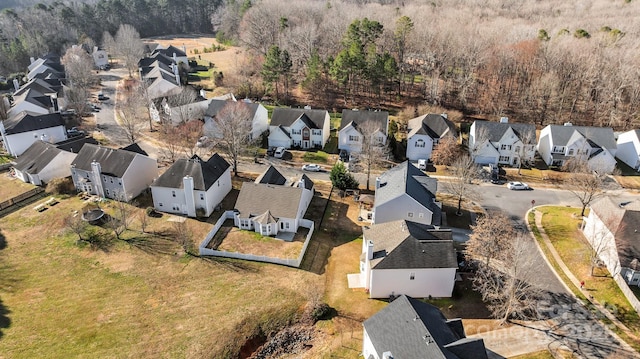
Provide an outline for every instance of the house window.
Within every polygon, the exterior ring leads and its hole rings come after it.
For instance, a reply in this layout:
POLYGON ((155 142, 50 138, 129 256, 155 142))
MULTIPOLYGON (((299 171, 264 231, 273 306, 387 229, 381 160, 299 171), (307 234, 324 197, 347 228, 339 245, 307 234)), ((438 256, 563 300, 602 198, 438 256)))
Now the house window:
POLYGON ((416 273, 412 272, 410 274, 410 280, 414 280, 415 278, 415 274, 416 273))
POLYGON ((417 147, 424 148, 426 145, 424 140, 420 139, 417 142, 416 140, 415 147, 417 147))
POLYGON ((571 156, 573 156, 574 152, 574 149, 569 149, 568 155, 571 156))
POLYGON ((413 217, 414 213, 412 212, 408 212, 408 217, 413 217))
POLYGON ((107 190, 109 189, 105 190, 106 196, 107 196, 111 195, 109 194, 109 190, 107 190))
POLYGON ((516 146, 515 148, 515 152, 519 152, 520 150, 520 146, 516 146))
POLYGON ((285 228, 288 229, 290 228, 290 226, 289 222, 285 222, 285 228))
POLYGON ((172 197, 176 197, 176 192, 174 191, 172 191, 172 197))
POLYGON ((159 207, 163 207, 163 203, 158 203, 159 207))
POLYGON ((509 162, 510 158, 509 156, 500 156, 499 158, 499 162, 509 162))
POLYGON ((424 213, 419 213, 419 218, 424 218, 424 213))
POLYGON ((105 181, 106 183, 107 180, 106 176, 103 176, 103 181, 105 181))
POLYGON ((202 200, 203 202, 204 198, 204 194, 201 193, 200 196, 200 200, 202 200))
POLYGON ((351 135, 349 137, 349 141, 354 142, 358 142, 359 140, 359 136, 351 135))
POLYGON ((501 146, 501 150, 511 150, 512 145, 511 147, 511 145, 502 144, 501 146))
POLYGON ((384 138, 385 137, 378 136, 377 138, 377 142, 381 144, 382 142, 383 144, 384 138))
POLYGON ((110 178, 110 183, 113 183, 113 178, 110 178))

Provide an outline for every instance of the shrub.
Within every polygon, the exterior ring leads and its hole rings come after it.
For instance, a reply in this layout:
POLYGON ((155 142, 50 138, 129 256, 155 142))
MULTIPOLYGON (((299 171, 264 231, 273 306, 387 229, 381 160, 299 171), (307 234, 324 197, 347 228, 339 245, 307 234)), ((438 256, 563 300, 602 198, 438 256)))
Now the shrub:
POLYGON ((47 185, 45 191, 48 193, 58 195, 71 194, 75 193, 75 187, 70 177, 66 177, 64 178, 51 180, 47 185))

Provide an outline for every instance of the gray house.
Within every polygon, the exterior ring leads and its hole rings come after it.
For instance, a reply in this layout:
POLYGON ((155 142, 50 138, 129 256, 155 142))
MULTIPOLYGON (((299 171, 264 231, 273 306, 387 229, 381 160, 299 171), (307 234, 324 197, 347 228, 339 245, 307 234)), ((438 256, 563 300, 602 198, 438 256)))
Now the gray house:
POLYGON ((461 319, 446 319, 440 310, 436 307, 408 296, 401 295, 384 308, 364 322, 363 357, 367 359, 421 359, 425 358, 434 359, 484 359, 488 358, 484 342, 481 338, 467 338, 464 331, 464 327, 461 319))

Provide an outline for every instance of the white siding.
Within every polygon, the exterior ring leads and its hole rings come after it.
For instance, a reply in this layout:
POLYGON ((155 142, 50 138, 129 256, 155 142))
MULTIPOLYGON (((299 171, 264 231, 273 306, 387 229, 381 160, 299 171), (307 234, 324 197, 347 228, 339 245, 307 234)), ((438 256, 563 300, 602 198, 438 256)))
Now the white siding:
POLYGON ((8 135, 5 137, 6 141, 4 144, 5 148, 11 155, 16 157, 21 155, 36 141, 40 140, 42 136, 47 136, 47 142, 54 143, 63 141, 67 139, 66 131, 63 126, 57 126, 38 130, 8 135))
POLYGON ((268 145, 271 147, 284 147, 288 149, 291 148, 291 139, 284 133, 280 130, 278 126, 270 126, 270 132, 268 138, 268 145))
POLYGON ((537 147, 538 152, 543 160, 547 165, 551 165, 552 161, 551 148, 551 140, 550 127, 548 126, 542 130, 540 134, 540 138, 538 142, 537 147))
POLYGON ((253 119, 252 128, 252 140, 258 140, 261 134, 266 131, 269 127, 268 122, 268 112, 266 108, 259 103, 253 119))
POLYGON ((430 209, 426 208, 408 195, 405 194, 397 198, 375 207, 374 222, 376 224, 389 222, 399 220, 406 220, 419 223, 428 224, 432 224, 432 216, 433 214, 430 209))
POLYGON ((136 155, 134 159, 125 173, 122 178, 127 200, 133 199, 149 187, 149 186, 157 176, 158 172, 157 161, 149 157, 141 155, 136 155))
POLYGON ((43 183, 47 183, 53 179, 66 177, 70 176, 70 166, 77 154, 64 151, 62 151, 47 165, 38 173, 38 177, 43 183))
MULTIPOLYGON (((206 216, 208 217, 213 211, 218 204, 220 204, 232 188, 231 175, 231 166, 225 172, 209 189, 206 193, 206 203, 204 203, 206 210, 206 216)), ((195 202, 198 203, 200 202, 200 198, 198 194, 195 202)))
POLYGON ((412 161, 416 161, 420 159, 430 159, 433 147, 433 139, 427 135, 422 135, 416 134, 407 139, 407 144, 406 155, 407 159, 412 161), (416 143, 424 143, 424 147, 416 147, 416 143), (418 141, 421 140, 421 142, 418 141))
POLYGON ((349 152, 349 153, 354 152, 360 152, 362 144, 361 141, 361 136, 359 132, 355 130, 351 125, 342 129, 339 131, 338 142, 338 148, 341 150, 345 150, 349 152), (350 141, 349 138, 351 136, 357 136, 358 141, 350 141))
POLYGON ((427 297, 451 297, 455 280, 456 268, 428 268, 422 269, 419 268, 415 269, 374 269, 371 271, 370 288, 370 298, 387 298, 392 294, 396 295, 405 294, 416 298, 427 297))
POLYGON ((325 113, 325 118, 322 130, 322 139, 323 147, 325 146, 328 141, 330 137, 330 116, 328 112, 325 113))
POLYGON ((179 189, 163 187, 153 186, 151 189, 154 206, 156 210, 167 213, 186 214, 187 212, 185 207, 186 203, 184 191, 183 189, 179 189), (173 196, 173 192, 175 192, 175 197, 173 196))
POLYGON ((629 166, 636 170, 640 170, 640 142, 634 131, 629 131, 619 135, 617 142, 617 150, 616 154, 617 158, 618 158, 629 166))
POLYGON ((25 100, 17 103, 8 111, 9 117, 15 116, 24 111, 30 114, 37 115, 42 115, 50 113, 50 109, 42 107, 25 100))
POLYGON ((607 173, 612 173, 614 170, 617 162, 616 161, 609 151, 604 150, 597 155, 593 157, 588 160, 588 165, 591 170, 596 171, 607 173))
POLYGON ((610 273, 614 274, 620 272, 620 265, 614 236, 611 232, 605 225, 600 217, 592 210, 591 210, 585 222, 583 232, 589 243, 592 245, 600 248, 600 258, 605 264, 610 273))
POLYGON ((363 357, 366 359, 372 358, 376 359, 380 359, 370 338, 367 333, 366 329, 363 329, 363 357))

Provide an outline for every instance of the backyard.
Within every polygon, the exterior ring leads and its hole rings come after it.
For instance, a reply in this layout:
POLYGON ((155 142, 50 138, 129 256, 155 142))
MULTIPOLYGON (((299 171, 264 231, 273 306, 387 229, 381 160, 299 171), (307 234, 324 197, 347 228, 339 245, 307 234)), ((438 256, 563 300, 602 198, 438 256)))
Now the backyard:
POLYGON ((25 183, 17 178, 10 175, 8 171, 6 172, 0 172, 0 202, 8 200, 18 195, 26 192, 34 188, 34 185, 25 183))

